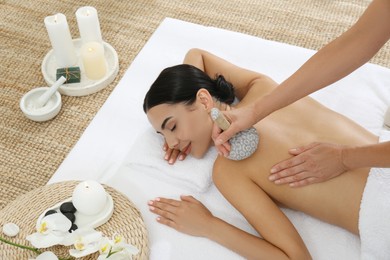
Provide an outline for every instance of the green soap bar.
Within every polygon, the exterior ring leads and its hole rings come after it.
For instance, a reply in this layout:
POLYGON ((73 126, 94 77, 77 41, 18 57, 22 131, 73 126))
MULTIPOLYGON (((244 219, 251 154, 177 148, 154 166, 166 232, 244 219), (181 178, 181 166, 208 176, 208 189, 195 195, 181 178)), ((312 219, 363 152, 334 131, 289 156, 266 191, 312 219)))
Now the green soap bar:
POLYGON ((81 80, 80 68, 78 67, 69 67, 67 68, 61 68, 57 69, 56 76, 56 80, 57 80, 62 76, 63 76, 67 79, 66 80, 64 83, 64 84, 75 83, 79 83, 81 80))

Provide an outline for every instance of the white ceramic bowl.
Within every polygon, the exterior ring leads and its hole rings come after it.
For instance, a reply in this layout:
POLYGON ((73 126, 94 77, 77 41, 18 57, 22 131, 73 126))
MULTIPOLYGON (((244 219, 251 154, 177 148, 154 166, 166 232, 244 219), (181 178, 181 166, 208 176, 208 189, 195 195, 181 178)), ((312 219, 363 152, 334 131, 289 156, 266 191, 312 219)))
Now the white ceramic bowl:
POLYGON ((40 87, 32 90, 28 92, 21 98, 20 103, 20 107, 25 116, 30 119, 34 121, 41 122, 49 120, 55 117, 59 112, 61 108, 62 104, 61 95, 57 90, 52 96, 49 100, 46 105, 40 108, 34 108, 34 101, 38 99, 45 91, 49 89, 48 87, 40 87))

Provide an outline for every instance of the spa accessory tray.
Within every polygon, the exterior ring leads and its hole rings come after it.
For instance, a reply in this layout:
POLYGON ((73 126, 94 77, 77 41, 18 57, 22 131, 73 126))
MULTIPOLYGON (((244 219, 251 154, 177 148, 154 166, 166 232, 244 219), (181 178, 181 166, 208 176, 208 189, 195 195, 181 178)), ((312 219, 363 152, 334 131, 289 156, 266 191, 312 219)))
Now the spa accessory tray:
MULTIPOLYGON (((95 228, 100 226, 107 222, 111 217, 113 213, 114 209, 114 203, 112 197, 107 192, 107 202, 103 210, 99 213, 95 215, 90 216, 79 213, 81 212, 76 211, 74 215, 76 219, 74 223, 76 224, 78 228, 81 228, 89 226, 90 227, 95 228)), ((52 207, 49 208, 45 210, 44 211, 39 217, 37 221, 37 225, 39 225, 46 212, 50 210, 54 210, 60 213, 60 207, 63 203, 72 201, 72 197, 58 203, 52 207)))
MULTIPOLYGON (((103 89, 113 81, 117 75, 119 70, 119 65, 118 56, 114 48, 110 44, 103 42, 104 49, 105 53, 105 57, 107 64, 107 73, 102 79, 98 80, 91 80, 86 77, 80 54, 82 43, 81 39, 73 39, 73 43, 75 48, 77 59, 77 64, 73 65, 80 67, 81 79, 79 83, 71 83, 62 85, 59 89, 59 92, 64 95, 73 96, 83 96, 95 93, 103 89)), ((41 68, 46 83, 50 86, 56 81, 56 72, 58 68, 56 62, 53 49, 51 49, 46 55, 43 60, 41 68)))
MULTIPOLYGON (((41 213, 52 206, 71 197, 74 190, 79 181, 65 181, 42 186, 38 188, 20 196, 0 210, 0 226, 10 222, 17 224, 20 228, 20 233, 15 237, 7 238, 13 242, 29 246, 31 246, 25 238, 26 236, 36 232, 36 222, 41 213)), ((105 236, 110 237, 116 234, 122 235, 127 242, 132 244, 140 250, 138 255, 133 256, 133 260, 140 260, 149 259, 149 242, 147 228, 139 211, 129 198, 122 193, 111 187, 103 184, 106 192, 110 194, 115 204, 115 209, 110 219, 102 225, 96 228, 97 231, 101 231, 105 236)), ((24 259, 35 258, 36 254, 32 251, 23 249, 4 243, 0 243, 0 259, 24 259)), ((69 256, 69 247, 56 245, 47 249, 59 256, 69 256)), ((84 260, 96 260, 99 253, 95 253, 82 258, 84 260)))

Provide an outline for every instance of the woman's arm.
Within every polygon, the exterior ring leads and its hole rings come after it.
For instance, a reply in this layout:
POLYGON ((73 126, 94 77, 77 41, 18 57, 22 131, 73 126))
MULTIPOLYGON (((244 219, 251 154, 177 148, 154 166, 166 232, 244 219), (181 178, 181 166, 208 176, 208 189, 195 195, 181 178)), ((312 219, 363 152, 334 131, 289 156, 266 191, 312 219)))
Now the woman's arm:
MULTIPOLYGON (((262 188, 260 184, 256 181, 261 173, 257 170, 253 170, 254 165, 250 166, 250 162, 236 162, 219 156, 214 165, 213 172, 213 180, 218 189, 223 195, 246 219, 256 230, 260 234, 263 239, 258 239, 257 243, 252 241, 254 247, 259 248, 258 251, 254 251, 256 255, 268 254, 266 259, 278 259, 277 254, 283 253, 289 259, 310 259, 310 255, 301 237, 291 222, 262 188)), ((243 241, 243 243, 248 243, 248 241, 243 241)))
MULTIPOLYGON (((279 248, 279 241, 275 246, 270 242, 248 233, 212 215, 208 209, 200 202, 191 196, 181 196, 181 200, 176 200, 164 198, 157 198, 149 202, 149 207, 152 212, 158 215, 157 220, 160 223, 175 229, 180 232, 195 236, 205 237, 218 243, 234 251, 248 259, 307 259, 310 258, 303 244, 303 250, 293 248, 297 242, 301 241, 300 238, 292 240, 289 247, 295 250, 290 251, 279 248)), ((262 207, 260 202, 250 207, 264 210, 263 215, 268 215, 268 218, 273 218, 271 223, 263 223, 268 224, 274 233, 276 240, 283 240, 284 234, 289 235, 293 234, 296 235, 295 229, 289 230, 284 230, 280 228, 277 218, 274 218, 272 212, 268 212, 262 207)))
POLYGON ((276 83, 270 84, 268 82, 273 80, 263 74, 242 68, 206 51, 199 49, 191 49, 185 56, 183 63, 192 65, 204 71, 209 77, 214 78, 218 75, 223 75, 227 81, 229 81, 234 87, 236 96, 240 99, 240 106, 246 103, 254 102, 255 98, 249 100, 253 95, 247 95, 249 91, 264 91, 268 92, 272 90, 271 86, 276 86, 276 83), (266 86, 261 89, 257 88, 259 86, 266 86))
POLYGON ((213 171, 213 180, 215 184, 228 201, 240 212, 262 237, 254 236, 212 215, 208 209, 197 200, 190 196, 181 196, 181 200, 158 198, 149 202, 150 211, 158 215, 157 221, 186 234, 208 238, 234 251, 248 259, 310 259, 310 255, 297 231, 289 220, 273 201, 249 176, 243 164, 239 164, 221 157, 216 161, 213 171))

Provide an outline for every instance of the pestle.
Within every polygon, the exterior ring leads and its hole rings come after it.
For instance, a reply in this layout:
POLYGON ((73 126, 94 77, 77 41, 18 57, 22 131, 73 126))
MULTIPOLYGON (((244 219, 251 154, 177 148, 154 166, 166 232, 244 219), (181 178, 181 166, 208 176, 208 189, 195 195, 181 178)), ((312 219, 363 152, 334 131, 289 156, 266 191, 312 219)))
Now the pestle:
POLYGON ((34 103, 35 109, 40 108, 45 106, 51 97, 66 80, 66 78, 62 76, 55 82, 55 83, 38 98, 34 103))
MULTIPOLYGON (((241 131, 232 137, 229 141, 231 148, 228 158, 232 160, 242 160, 252 155, 257 149, 259 141, 259 137, 257 132, 255 128, 251 126, 251 128, 241 131)), ((223 131, 229 128, 230 124, 229 122, 220 111, 216 108, 212 108, 210 112, 211 117, 223 131)))

